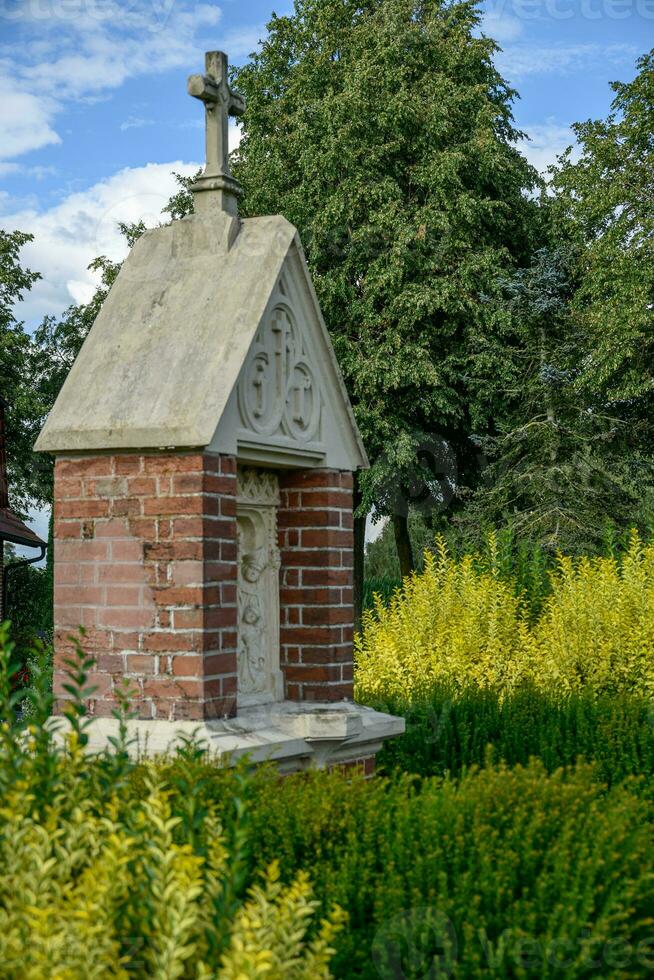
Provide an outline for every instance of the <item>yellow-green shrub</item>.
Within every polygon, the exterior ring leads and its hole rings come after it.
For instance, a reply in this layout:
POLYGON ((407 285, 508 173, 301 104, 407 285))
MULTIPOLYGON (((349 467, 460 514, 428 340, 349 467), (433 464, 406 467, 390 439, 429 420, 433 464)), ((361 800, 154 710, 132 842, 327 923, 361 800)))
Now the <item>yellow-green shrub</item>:
MULTIPOLYGON (((0 975, 14 980, 92 980, 99 977, 215 980, 243 980, 264 977, 268 980, 327 980, 333 949, 331 943, 344 918, 336 908, 316 927, 311 883, 301 869, 282 886, 276 864, 250 869, 247 840, 237 829, 244 815, 239 795, 248 784, 238 773, 223 774, 237 830, 226 831, 218 800, 199 805, 195 791, 214 768, 208 761, 203 767, 191 748, 177 760, 181 771, 172 779, 169 760, 145 761, 135 768, 126 751, 125 730, 116 741, 116 751, 93 758, 86 756, 82 698, 73 701, 69 718, 71 730, 61 746, 55 742, 51 728, 44 724, 49 694, 37 690, 32 722, 27 728, 15 716, 5 629, 0 628, 0 740, 0 975), (192 786, 183 771, 192 771, 194 757, 200 769, 192 786)), ((81 652, 70 682, 83 694, 88 663, 81 652)))
POLYGON ((537 667, 536 677, 542 684, 565 693, 586 687, 598 691, 635 691, 650 695, 654 693, 654 544, 644 545, 634 534, 629 549, 619 562, 615 558, 580 559, 560 558, 552 579, 552 593, 546 602, 541 615, 528 637, 532 658, 537 667))
POLYGON ((441 540, 435 553, 426 552, 424 572, 408 578, 386 607, 378 601, 374 610, 365 614, 362 634, 356 641, 356 687, 358 697, 368 700, 393 696, 413 700, 427 696, 436 684, 448 684, 460 689, 470 685, 510 689, 531 674, 523 653, 527 627, 521 604, 512 591, 510 584, 492 572, 480 571, 471 555, 454 562, 441 540))
MULTIPOLYGON (((0 956, 2 976, 32 980, 135 976, 173 980, 179 976, 231 980, 264 976, 270 980, 329 978, 328 962, 333 953, 331 942, 342 916, 335 914, 323 923, 315 940, 306 941, 316 908, 307 876, 301 873, 289 887, 282 887, 274 863, 259 884, 251 888, 247 900, 229 920, 220 905, 230 883, 230 860, 219 821, 209 808, 195 846, 175 839, 180 818, 172 816, 168 793, 153 764, 148 770, 149 784, 147 796, 110 800, 99 814, 95 798, 80 799, 70 808, 62 798, 52 802, 43 814, 34 811, 35 799, 28 783, 18 783, 3 799, 0 814, 0 956)), ((70 756, 61 754, 62 764, 70 764, 70 756)))
POLYGON ((362 634, 357 641, 356 691, 360 700, 398 699, 416 701, 426 697, 435 685, 448 685, 456 691, 472 687, 490 689, 504 695, 527 683, 545 692, 563 694, 581 690, 654 692, 654 544, 644 545, 634 533, 628 551, 620 562, 612 558, 580 559, 561 557, 552 576, 551 591, 536 622, 531 622, 525 602, 515 594, 513 586, 490 565, 483 569, 473 555, 454 561, 441 541, 435 554, 427 554, 424 573, 409 578, 387 606, 378 601, 374 610, 365 615, 362 634))

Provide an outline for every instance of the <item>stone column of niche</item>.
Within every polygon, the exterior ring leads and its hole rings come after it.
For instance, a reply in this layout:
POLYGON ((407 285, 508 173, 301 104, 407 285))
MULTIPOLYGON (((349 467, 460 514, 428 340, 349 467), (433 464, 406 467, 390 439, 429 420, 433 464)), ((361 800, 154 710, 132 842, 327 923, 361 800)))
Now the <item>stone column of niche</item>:
POLYGON ((236 709, 236 653, 237 631, 236 586, 236 466, 234 457, 192 452, 160 454, 118 454, 57 458, 55 469, 55 598, 55 691, 58 713, 66 700, 64 662, 73 649, 70 639, 81 623, 86 629, 85 650, 97 660, 89 682, 97 688, 89 701, 89 713, 96 717, 109 717, 116 708, 116 686, 127 680, 133 693, 132 707, 142 719, 197 720, 234 716, 236 709))
POLYGON ((280 479, 279 536, 282 560, 281 575, 281 660, 287 699, 297 701, 336 701, 353 698, 353 479, 351 473, 324 469, 308 469, 283 474, 280 479))
POLYGON ((284 697, 283 676, 280 667, 279 577, 280 555, 277 540, 277 512, 279 504, 279 484, 276 472, 250 468, 238 469, 237 488, 238 561, 238 702, 239 708, 279 701, 284 697))

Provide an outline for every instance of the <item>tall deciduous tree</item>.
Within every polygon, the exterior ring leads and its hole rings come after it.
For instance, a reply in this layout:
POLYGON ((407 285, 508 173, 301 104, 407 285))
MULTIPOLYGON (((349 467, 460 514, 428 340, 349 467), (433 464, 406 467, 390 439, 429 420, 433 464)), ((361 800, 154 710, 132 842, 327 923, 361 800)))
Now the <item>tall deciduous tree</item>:
POLYGON ((23 325, 15 316, 15 307, 40 276, 20 265, 20 250, 33 236, 17 231, 9 232, 0 229, 0 393, 10 405, 7 422, 8 465, 13 506, 22 511, 26 509, 30 500, 39 495, 35 488, 37 481, 32 446, 37 433, 40 410, 32 374, 32 342, 23 325))
POLYGON ((244 132, 234 171, 247 190, 243 209, 250 214, 281 212, 299 228, 325 316, 373 465, 359 482, 360 507, 394 515, 399 540, 406 536, 405 502, 414 483, 429 478, 418 450, 428 434, 442 436, 455 455, 458 480, 468 484, 476 479, 478 462, 469 434, 487 428, 495 410, 493 378, 503 369, 487 339, 494 329, 494 311, 479 295, 496 291, 497 275, 528 255, 535 204, 525 192, 536 184, 536 175, 516 149, 511 107, 513 94, 493 67, 494 41, 478 35, 479 15, 475 3, 414 0, 297 0, 292 16, 272 18, 261 50, 235 76, 235 84, 247 99, 244 132))

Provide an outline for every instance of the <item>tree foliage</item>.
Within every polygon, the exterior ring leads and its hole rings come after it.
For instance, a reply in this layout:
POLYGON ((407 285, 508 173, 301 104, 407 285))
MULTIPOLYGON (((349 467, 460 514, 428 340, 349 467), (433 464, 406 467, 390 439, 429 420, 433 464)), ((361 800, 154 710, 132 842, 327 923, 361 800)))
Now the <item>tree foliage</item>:
POLYGON ((573 304, 575 255, 570 247, 563 245, 538 249, 531 264, 503 282, 502 307, 511 324, 503 345, 507 386, 503 394, 505 410, 496 435, 481 442, 490 459, 483 484, 459 518, 459 523, 477 542, 485 528, 503 527, 517 542, 537 542, 552 554, 558 551, 597 552, 603 544, 608 524, 623 529, 644 516, 645 502, 654 474, 651 460, 628 446, 626 422, 614 405, 608 405, 587 381, 587 365, 592 345, 573 304))
POLYGON ((654 113, 654 49, 638 60, 636 77, 629 83, 613 82, 615 97, 606 120, 590 120, 573 126, 582 152, 576 162, 569 151, 554 178, 559 225, 579 246, 579 286, 574 297, 574 307, 589 338, 587 381, 594 389, 602 391, 609 402, 622 404, 632 419, 644 420, 651 417, 654 395, 654 113))
POLYGON ((282 212, 300 231, 325 317, 373 466, 364 479, 364 505, 391 514, 413 480, 424 477, 417 450, 426 433, 439 433, 456 450, 460 480, 467 480, 476 469, 477 456, 467 437, 489 421, 489 376, 500 368, 485 340, 493 329, 493 312, 479 300, 482 292, 493 292, 498 274, 528 253, 536 205, 524 193, 536 184, 536 175, 514 146, 517 134, 510 111, 513 94, 493 67, 494 42, 477 34, 479 16, 475 4, 389 0, 298 0, 290 17, 273 17, 261 50, 234 77, 247 102, 243 135, 234 170, 246 189, 244 210, 249 214, 282 212))
POLYGON ((15 307, 41 275, 21 267, 20 250, 33 237, 19 231, 9 232, 0 229, 0 395, 10 404, 6 420, 9 476, 12 505, 19 511, 24 511, 33 495, 33 486, 36 475, 31 448, 38 432, 40 406, 32 375, 33 345, 23 323, 16 318, 15 307))
MULTIPOLYGON (((246 190, 242 214, 282 213, 299 228, 316 288, 373 466, 359 483, 360 510, 392 515, 399 543, 410 544, 408 513, 415 487, 428 487, 432 502, 439 491, 424 444, 435 439, 447 448, 450 486, 437 516, 423 511, 415 552, 453 517, 468 541, 491 526, 504 526, 513 541, 576 552, 601 548, 607 525, 647 527, 652 499, 654 306, 654 51, 640 59, 634 81, 614 84, 615 98, 608 119, 577 124, 581 156, 565 155, 553 177, 551 200, 535 198, 538 178, 514 146, 518 137, 510 111, 514 94, 494 69, 495 43, 480 34, 476 3, 404 0, 296 0, 292 15, 272 18, 262 48, 233 77, 247 101, 243 138, 233 168, 246 190)), ((19 266, 19 249, 30 237, 2 231, 0 239, 0 373, 3 394, 15 405, 10 417, 11 477, 16 505, 51 496, 49 463, 36 464, 30 448, 121 266, 102 256, 93 262, 101 283, 91 302, 45 319, 32 341, 13 314, 14 305, 38 276, 19 266)), ((179 188, 163 212, 172 221, 193 211, 189 178, 178 176, 179 188)), ((120 226, 130 247, 145 228, 139 224, 120 226)))

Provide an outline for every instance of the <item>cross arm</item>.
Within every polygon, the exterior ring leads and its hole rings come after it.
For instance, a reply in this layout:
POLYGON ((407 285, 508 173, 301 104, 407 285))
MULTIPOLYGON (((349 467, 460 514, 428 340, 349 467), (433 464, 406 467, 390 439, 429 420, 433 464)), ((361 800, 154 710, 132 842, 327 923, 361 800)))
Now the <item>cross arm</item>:
POLYGON ((215 103, 219 101, 220 97, 220 87, 213 78, 199 74, 189 76, 187 87, 189 95, 197 98, 206 103, 208 102, 215 103))
POLYGON ((237 117, 244 115, 246 108, 246 103, 244 98, 234 91, 230 90, 230 114, 237 117))
MULTIPOLYGON (((190 95, 206 103, 212 104, 222 102, 224 90, 222 83, 209 76, 197 74, 188 77, 187 89, 190 95)), ((245 112, 246 104, 243 97, 225 86, 228 94, 228 114, 237 117, 242 116, 245 112)))

